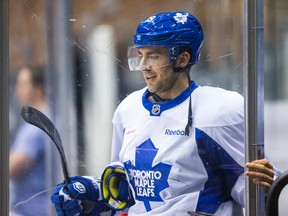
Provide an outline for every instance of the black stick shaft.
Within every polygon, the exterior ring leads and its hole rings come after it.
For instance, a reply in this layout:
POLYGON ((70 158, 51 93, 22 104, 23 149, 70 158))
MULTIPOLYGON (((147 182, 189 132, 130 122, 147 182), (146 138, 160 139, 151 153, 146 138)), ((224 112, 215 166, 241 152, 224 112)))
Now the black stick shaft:
POLYGON ((22 118, 28 123, 33 125, 37 127, 46 133, 53 141, 59 153, 61 160, 62 169, 64 177, 66 184, 70 183, 69 182, 69 176, 68 167, 61 139, 59 133, 54 125, 47 116, 40 111, 32 107, 28 106, 24 106, 21 111, 22 118))

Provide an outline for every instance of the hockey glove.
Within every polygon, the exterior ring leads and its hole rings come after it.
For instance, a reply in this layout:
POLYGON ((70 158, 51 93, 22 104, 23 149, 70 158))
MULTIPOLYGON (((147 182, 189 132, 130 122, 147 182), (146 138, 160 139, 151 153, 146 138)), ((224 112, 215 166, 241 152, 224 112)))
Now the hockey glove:
POLYGON ((105 199, 109 208, 116 211, 124 209, 129 207, 135 204, 128 182, 126 178, 126 174, 122 163, 115 162, 106 167, 101 177, 101 186, 103 199, 105 199))
POLYGON ((106 210, 106 206, 104 202, 100 198, 99 192, 100 182, 90 177, 74 176, 76 177, 70 177, 70 183, 67 185, 63 182, 59 184, 55 187, 53 195, 52 194, 51 199, 55 206, 56 212, 58 216, 73 216, 78 215, 87 216, 98 215, 106 210))

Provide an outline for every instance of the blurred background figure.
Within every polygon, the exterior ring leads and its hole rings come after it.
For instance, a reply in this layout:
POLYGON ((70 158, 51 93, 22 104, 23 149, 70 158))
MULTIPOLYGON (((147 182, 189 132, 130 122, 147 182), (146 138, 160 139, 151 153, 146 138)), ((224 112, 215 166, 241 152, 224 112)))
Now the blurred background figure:
MULTIPOLYGON (((49 194, 46 190, 48 177, 46 168, 47 154, 45 153, 47 138, 46 134, 36 127, 26 123, 22 120, 15 135, 11 140, 12 143, 10 151, 10 166, 9 170, 10 174, 10 209, 12 215, 35 216, 43 215, 41 216, 49 215, 49 194)), ((48 105, 45 99, 44 90, 44 75, 43 68, 39 67, 31 68, 26 67, 21 69, 20 69, 17 75, 15 93, 20 105, 19 110, 19 118, 20 116, 20 110, 22 106, 28 105, 36 108, 49 116, 49 112, 48 105)))

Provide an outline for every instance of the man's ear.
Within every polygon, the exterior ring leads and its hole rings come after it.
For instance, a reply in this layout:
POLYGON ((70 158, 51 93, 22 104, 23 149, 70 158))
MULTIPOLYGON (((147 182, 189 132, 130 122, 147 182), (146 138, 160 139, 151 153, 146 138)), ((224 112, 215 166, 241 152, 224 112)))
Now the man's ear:
POLYGON ((189 63, 189 61, 191 57, 189 53, 185 51, 186 52, 181 52, 183 53, 179 54, 176 60, 176 67, 185 68, 189 63))

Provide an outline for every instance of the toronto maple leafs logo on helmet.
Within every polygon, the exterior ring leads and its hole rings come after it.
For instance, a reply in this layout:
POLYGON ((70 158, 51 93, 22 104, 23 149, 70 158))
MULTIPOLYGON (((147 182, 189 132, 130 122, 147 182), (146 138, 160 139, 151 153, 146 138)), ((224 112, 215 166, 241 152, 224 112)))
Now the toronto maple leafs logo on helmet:
POLYGON ((188 14, 176 13, 175 17, 174 15, 174 19, 175 19, 177 23, 180 23, 185 24, 183 23, 187 22, 187 18, 188 14))
POLYGON ((152 21, 157 17, 154 15, 150 17, 145 20, 144 22, 151 22, 152 21))

